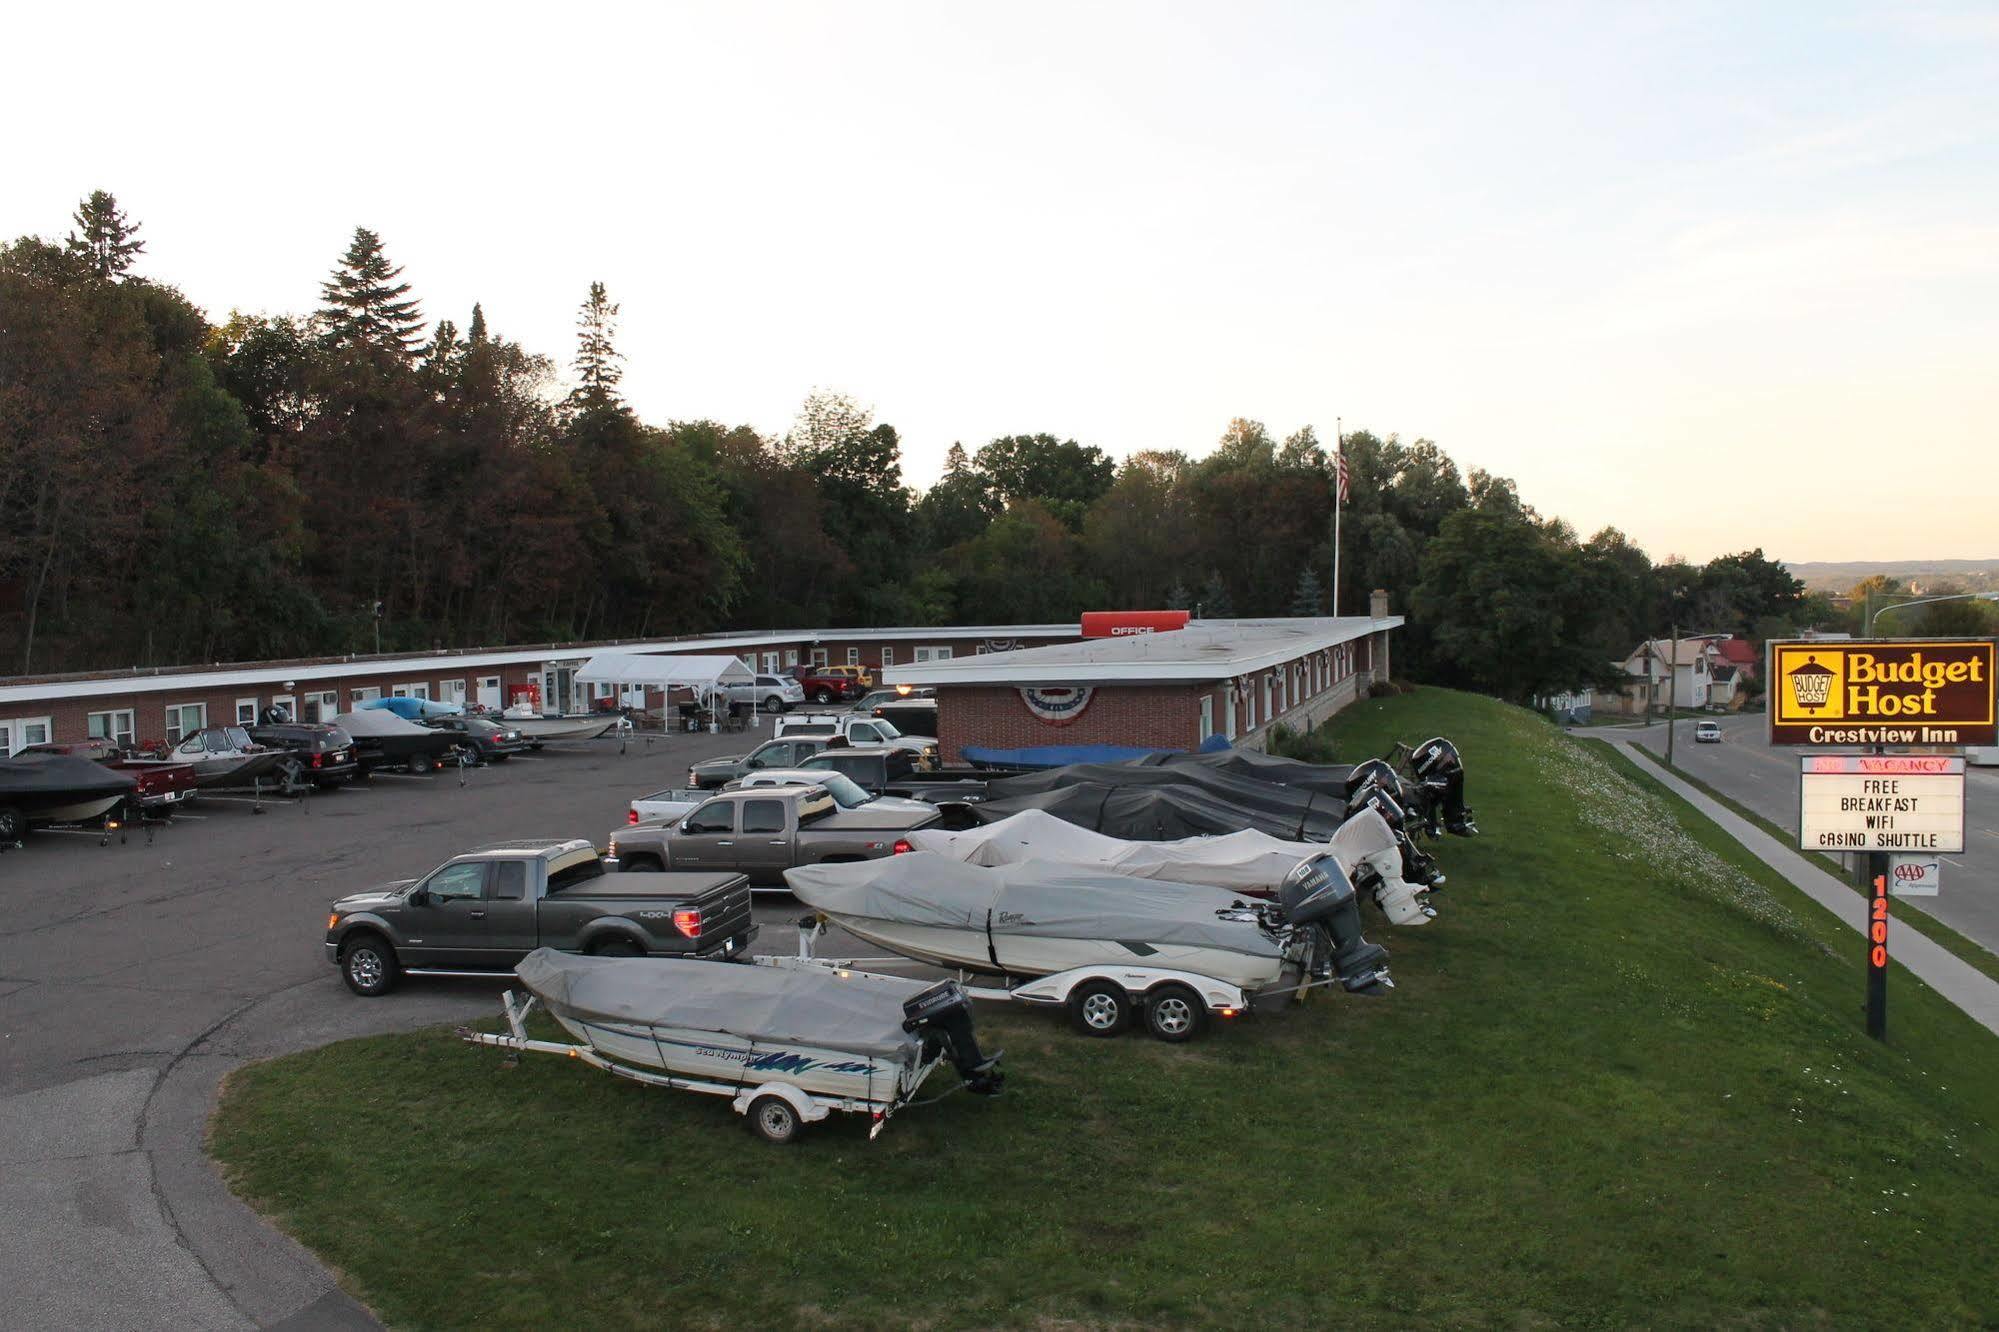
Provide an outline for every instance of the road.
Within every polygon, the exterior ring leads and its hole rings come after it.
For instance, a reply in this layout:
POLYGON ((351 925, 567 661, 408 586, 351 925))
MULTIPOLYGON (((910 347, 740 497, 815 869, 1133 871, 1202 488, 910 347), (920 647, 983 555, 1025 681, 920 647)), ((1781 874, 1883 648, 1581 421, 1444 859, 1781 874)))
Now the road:
MULTIPOLYGON (((228 1193, 201 1149, 218 1082, 241 1063, 356 1035, 456 1021, 497 1011, 498 981, 414 981, 380 1001, 352 997, 321 953, 326 906, 334 897, 393 878, 416 876, 456 851, 489 839, 545 834, 601 839, 622 820, 629 797, 683 782, 688 762, 750 748, 765 731, 742 736, 676 736, 620 754, 614 741, 556 748, 464 776, 392 777, 255 814, 247 805, 208 804, 155 838, 100 848, 92 838, 37 833, 24 851, 0 854, 0 1255, 8 1302, 0 1326, 121 1328, 366 1327, 374 1324, 310 1255, 263 1224, 228 1193)), ((762 950, 786 950, 796 904, 760 906, 762 950)))
MULTIPOLYGON (((1722 718, 1723 743, 1695 744, 1692 721, 1679 722, 1674 751, 1675 766, 1794 835, 1798 825, 1799 748, 1769 746, 1766 719, 1761 713, 1722 718)), ((1943 883, 1938 897, 1903 899, 1907 903, 1999 954, 1999 769, 1969 768, 1966 785, 1966 849, 1963 855, 1943 857, 1943 883)), ((1637 739, 1655 753, 1664 755, 1665 727, 1657 724, 1641 729, 1598 732, 1608 737, 1637 739)))

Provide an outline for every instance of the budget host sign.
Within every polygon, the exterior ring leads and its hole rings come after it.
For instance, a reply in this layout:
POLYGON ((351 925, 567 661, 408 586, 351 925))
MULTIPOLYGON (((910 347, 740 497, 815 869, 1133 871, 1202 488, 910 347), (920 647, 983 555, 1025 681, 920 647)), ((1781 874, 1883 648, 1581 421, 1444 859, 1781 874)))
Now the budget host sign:
POLYGON ((1995 744, 1994 641, 1903 640, 1773 641, 1768 644, 1767 690, 1771 743, 1790 745, 1962 746, 1995 744))

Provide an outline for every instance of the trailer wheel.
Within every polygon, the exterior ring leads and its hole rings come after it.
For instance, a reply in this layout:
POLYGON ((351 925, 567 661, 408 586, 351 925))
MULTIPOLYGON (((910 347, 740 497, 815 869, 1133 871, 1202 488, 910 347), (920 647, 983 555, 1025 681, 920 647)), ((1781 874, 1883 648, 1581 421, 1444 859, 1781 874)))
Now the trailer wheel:
POLYGON ((276 769, 282 793, 288 796, 295 796, 304 794, 308 785, 305 776, 306 768, 302 760, 295 758, 290 758, 281 762, 276 769))
POLYGON ((18 808, 0 805, 0 843, 15 843, 22 840, 26 827, 25 816, 18 808))
POLYGON ((1108 980, 1096 980, 1082 983, 1070 993, 1068 1008, 1073 1026, 1084 1035, 1101 1038, 1113 1037, 1123 1032, 1130 1022, 1131 998, 1120 985, 1108 980))
POLYGON ((1156 987, 1146 995, 1145 1013, 1148 1030, 1157 1039, 1171 1043, 1182 1043, 1196 1039, 1205 1027, 1208 1015, 1205 1003, 1194 991, 1182 984, 1170 982, 1156 987))
POLYGON ((437 765, 433 756, 427 753, 417 753, 410 757, 407 764, 408 769, 411 773, 420 774, 428 773, 437 765))
POLYGON ((766 1141, 776 1145, 788 1144, 796 1135, 800 1126, 796 1109, 782 1097, 770 1093, 753 1100, 748 1110, 748 1117, 754 1130, 766 1141))

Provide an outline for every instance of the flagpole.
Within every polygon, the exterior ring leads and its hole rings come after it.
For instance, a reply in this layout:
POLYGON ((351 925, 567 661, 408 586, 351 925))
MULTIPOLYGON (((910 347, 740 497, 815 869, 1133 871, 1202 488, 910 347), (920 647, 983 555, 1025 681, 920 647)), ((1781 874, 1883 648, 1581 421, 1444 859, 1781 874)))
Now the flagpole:
POLYGON ((1335 515, 1332 565, 1331 616, 1338 618, 1341 504, 1341 488, 1339 482, 1339 470, 1343 465, 1343 430, 1340 417, 1336 417, 1336 450, 1334 484, 1335 515))

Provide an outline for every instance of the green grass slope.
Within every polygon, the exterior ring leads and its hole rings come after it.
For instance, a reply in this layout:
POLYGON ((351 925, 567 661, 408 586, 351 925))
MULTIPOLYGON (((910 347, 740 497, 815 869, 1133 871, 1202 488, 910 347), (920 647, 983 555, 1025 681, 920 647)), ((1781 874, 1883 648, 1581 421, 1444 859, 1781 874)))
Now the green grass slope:
POLYGON ((786 1149, 765 1148, 721 1099, 646 1089, 543 1055, 512 1069, 442 1032, 355 1041, 247 1068, 230 1080, 211 1143, 238 1191, 345 1274, 351 1289, 394 1325, 989 1326, 1327 1326, 1369 1322, 1669 1325, 1989 1324, 1999 1319, 1989 1239, 1999 1228, 1999 1042, 1903 973, 1892 976, 1891 1044, 1864 1038, 1859 942, 1676 801, 1641 786, 1594 746, 1566 738, 1529 713, 1431 689, 1350 708, 1336 730, 1349 758, 1443 732, 1463 748, 1484 837, 1438 848, 1451 878, 1432 926, 1395 932, 1371 916, 1370 936, 1390 946, 1399 989, 1380 1000, 1339 995, 1222 1029, 1193 1046, 1079 1039, 1051 1015, 981 1008, 981 1039, 1007 1051, 1008 1095, 990 1103, 959 1096, 905 1113, 871 1144, 860 1121, 839 1116, 786 1149))

